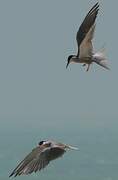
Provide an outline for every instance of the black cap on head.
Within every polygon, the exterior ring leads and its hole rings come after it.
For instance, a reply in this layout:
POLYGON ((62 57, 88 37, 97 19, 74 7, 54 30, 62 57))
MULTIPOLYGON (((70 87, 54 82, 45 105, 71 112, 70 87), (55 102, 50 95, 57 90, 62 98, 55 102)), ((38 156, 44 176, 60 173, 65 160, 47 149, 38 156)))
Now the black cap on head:
POLYGON ((41 141, 37 144, 41 145, 46 141, 41 141))

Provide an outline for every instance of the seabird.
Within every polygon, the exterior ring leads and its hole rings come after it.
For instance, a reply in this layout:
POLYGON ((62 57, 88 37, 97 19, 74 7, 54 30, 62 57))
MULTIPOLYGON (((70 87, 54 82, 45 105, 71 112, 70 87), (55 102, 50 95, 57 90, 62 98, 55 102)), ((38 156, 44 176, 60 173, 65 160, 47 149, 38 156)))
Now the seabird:
POLYGON ((27 155, 18 165, 13 171, 10 175, 9 177, 14 176, 14 177, 19 176, 24 174, 25 175, 32 174, 30 173, 35 172, 39 171, 44 168, 48 165, 50 161, 54 160, 60 157, 65 153, 67 149, 78 150, 78 148, 70 146, 71 145, 62 144, 64 143, 60 143, 53 141, 49 140, 47 141, 43 141, 39 142, 38 146, 32 150, 32 152, 27 155))
POLYGON ((78 63, 83 63, 83 67, 84 66, 87 64, 88 66, 86 71, 88 71, 91 64, 94 62, 107 69, 109 69, 109 67, 107 65, 107 61, 105 56, 104 51, 103 49, 98 52, 94 53, 93 50, 92 40, 94 35, 95 27, 95 21, 99 10, 99 6, 98 1, 91 9, 86 16, 79 29, 77 33, 76 37, 78 48, 78 50, 77 55, 69 55, 67 63, 66 68, 68 67, 69 63, 73 62, 78 63))

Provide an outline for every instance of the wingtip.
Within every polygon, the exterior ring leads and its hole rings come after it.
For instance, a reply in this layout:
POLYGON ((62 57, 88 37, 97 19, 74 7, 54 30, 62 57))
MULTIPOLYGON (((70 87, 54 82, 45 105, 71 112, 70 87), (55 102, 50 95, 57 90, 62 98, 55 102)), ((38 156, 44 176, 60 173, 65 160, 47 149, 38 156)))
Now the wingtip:
POLYGON ((100 5, 98 1, 93 7, 94 10, 97 9, 95 10, 99 10, 99 7, 100 5))
POLYGON ((12 177, 14 173, 11 173, 9 176, 10 179, 11 175, 12 177))
POLYGON ((99 5, 100 7, 99 2, 98 2, 94 5, 93 6, 88 13, 88 15, 93 14, 95 12, 96 12, 96 16, 99 10, 99 5))
POLYGON ((13 171, 9 176, 9 178, 13 176, 16 177, 18 175, 13 171))
POLYGON ((97 3, 93 6, 97 6, 98 4, 98 2, 95 2, 97 3))
POLYGON ((99 7, 100 5, 98 0, 95 5, 94 4, 93 9, 99 7))

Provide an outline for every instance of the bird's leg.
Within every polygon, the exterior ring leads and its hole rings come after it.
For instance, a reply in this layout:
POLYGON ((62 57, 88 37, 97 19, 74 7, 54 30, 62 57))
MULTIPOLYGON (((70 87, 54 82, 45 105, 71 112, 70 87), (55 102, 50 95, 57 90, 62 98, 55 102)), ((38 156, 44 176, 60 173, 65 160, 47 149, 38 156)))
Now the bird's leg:
POLYGON ((88 64, 88 66, 86 70, 87 72, 89 70, 90 66, 90 64, 88 64))
POLYGON ((86 66, 85 62, 82 66, 86 66))

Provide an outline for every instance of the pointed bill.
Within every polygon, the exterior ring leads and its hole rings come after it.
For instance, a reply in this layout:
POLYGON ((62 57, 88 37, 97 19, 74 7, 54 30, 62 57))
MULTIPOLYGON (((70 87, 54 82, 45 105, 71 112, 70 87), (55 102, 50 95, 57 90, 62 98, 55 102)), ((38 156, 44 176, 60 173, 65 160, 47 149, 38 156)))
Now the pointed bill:
POLYGON ((79 148, 68 145, 66 145, 66 148, 73 150, 79 150, 79 148))
POLYGON ((69 62, 67 62, 66 69, 68 68, 69 62))

